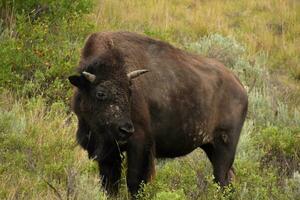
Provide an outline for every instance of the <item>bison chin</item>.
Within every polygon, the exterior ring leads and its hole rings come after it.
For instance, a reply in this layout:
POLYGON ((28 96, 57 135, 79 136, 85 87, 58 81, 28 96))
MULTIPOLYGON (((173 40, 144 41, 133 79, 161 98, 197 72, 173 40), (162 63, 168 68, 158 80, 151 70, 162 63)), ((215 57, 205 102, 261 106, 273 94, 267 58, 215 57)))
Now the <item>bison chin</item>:
POLYGON ((102 128, 102 131, 92 132, 89 142, 88 149, 87 147, 89 159, 95 160, 99 162, 100 162, 108 158, 113 153, 116 151, 120 153, 120 151, 124 150, 126 147, 127 142, 131 135, 134 130, 134 128, 130 126, 127 127, 127 129, 123 128, 121 130, 119 125, 116 129, 111 127, 104 130, 102 128))
POLYGON ((103 161, 103 160, 107 159, 117 146, 115 141, 109 140, 103 140, 103 139, 94 144, 94 148, 90 148, 88 149, 88 153, 89 159, 95 160, 99 162, 103 161))

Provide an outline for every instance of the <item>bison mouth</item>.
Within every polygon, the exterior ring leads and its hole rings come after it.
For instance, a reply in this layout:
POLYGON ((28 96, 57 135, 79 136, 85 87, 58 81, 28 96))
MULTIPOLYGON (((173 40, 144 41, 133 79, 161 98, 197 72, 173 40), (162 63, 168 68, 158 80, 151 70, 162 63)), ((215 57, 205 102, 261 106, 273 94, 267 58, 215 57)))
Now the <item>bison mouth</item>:
POLYGON ((125 151, 127 147, 127 143, 123 144, 125 145, 116 144, 111 146, 105 146, 97 148, 96 148, 94 152, 89 153, 89 159, 96 161, 99 163, 101 163, 106 162, 112 158, 118 160, 124 158, 123 152, 125 151))
POLYGON ((99 131, 96 135, 95 132, 91 132, 91 135, 89 139, 87 150, 89 159, 95 160, 99 162, 103 161, 104 160, 110 156, 113 152, 117 152, 120 153, 125 150, 126 150, 127 146, 128 140, 131 135, 126 134, 126 135, 119 136, 119 132, 115 131, 116 132, 112 132, 111 129, 106 129, 104 133, 102 130, 100 135, 99 131))
POLYGON ((106 159, 115 151, 117 150, 116 145, 99 145, 93 150, 95 151, 89 151, 88 153, 89 159, 98 161, 99 162, 100 162, 106 159))
POLYGON ((113 142, 118 145, 122 145, 127 144, 127 143, 129 139, 133 134, 135 130, 133 125, 132 122, 127 122, 129 121, 123 122, 122 121, 120 122, 115 124, 107 125, 108 126, 103 129, 102 128, 104 134, 110 142, 113 142))
POLYGON ((132 135, 134 130, 131 132, 127 132, 120 130, 118 133, 118 134, 115 140, 117 143, 117 144, 124 145, 122 144, 127 144, 127 143, 129 139, 132 135))

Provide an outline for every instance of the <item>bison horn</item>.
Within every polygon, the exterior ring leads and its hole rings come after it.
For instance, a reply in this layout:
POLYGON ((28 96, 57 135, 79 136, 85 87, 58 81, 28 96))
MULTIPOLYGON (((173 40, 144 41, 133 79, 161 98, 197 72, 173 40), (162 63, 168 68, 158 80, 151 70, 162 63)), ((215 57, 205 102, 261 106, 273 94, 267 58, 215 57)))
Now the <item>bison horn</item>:
POLYGON ((85 78, 92 83, 93 82, 95 81, 96 77, 95 75, 85 71, 82 72, 82 73, 85 78))
POLYGON ((142 70, 136 70, 128 73, 127 75, 130 80, 131 80, 138 77, 139 76, 147 72, 149 72, 149 71, 145 69, 140 69, 142 70))

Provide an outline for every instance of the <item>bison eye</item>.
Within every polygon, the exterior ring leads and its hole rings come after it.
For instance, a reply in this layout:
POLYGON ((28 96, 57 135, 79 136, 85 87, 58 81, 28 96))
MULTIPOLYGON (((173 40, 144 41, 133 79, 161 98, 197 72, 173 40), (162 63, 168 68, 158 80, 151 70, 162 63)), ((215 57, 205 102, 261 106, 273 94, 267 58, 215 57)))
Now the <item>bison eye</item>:
POLYGON ((101 100, 105 100, 107 97, 107 95, 102 91, 97 91, 96 96, 97 99, 101 100))

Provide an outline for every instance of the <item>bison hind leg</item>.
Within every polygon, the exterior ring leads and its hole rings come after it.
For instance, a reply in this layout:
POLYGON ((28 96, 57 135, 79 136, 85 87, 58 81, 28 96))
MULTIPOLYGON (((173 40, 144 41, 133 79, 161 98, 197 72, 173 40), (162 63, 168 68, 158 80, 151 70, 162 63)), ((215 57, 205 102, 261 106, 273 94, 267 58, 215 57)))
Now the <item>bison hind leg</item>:
POLYGON ((233 167, 232 167, 235 155, 238 138, 239 135, 234 135, 236 134, 231 131, 227 130, 217 130, 218 132, 214 133, 215 137, 211 143, 205 144, 200 147, 205 151, 205 152, 209 159, 213 167, 213 171, 215 179, 216 182, 220 184, 220 186, 227 186, 234 178, 234 172, 233 167))

